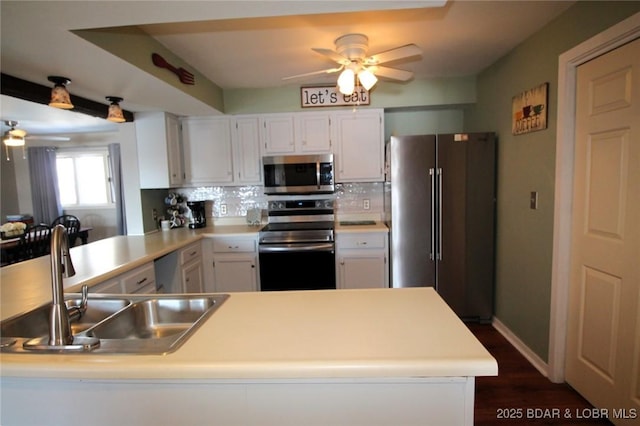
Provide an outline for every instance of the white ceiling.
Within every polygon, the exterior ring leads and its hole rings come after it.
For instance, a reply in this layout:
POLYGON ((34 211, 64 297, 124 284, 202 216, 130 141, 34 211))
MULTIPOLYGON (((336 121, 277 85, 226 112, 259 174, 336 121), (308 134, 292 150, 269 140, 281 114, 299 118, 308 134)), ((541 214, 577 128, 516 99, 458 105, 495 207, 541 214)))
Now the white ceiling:
MULTIPOLYGON (((138 26, 211 81, 223 89, 280 87, 335 81, 336 76, 284 81, 283 77, 334 67, 333 63, 310 49, 314 47, 334 49, 334 39, 348 33, 365 33, 369 38, 369 54, 411 43, 418 45, 424 52, 421 58, 388 65, 414 72, 416 79, 477 74, 571 6, 575 1, 462 1, 456 0, 414 1, 271 1, 51 1, 43 2, 2 0, 0 4, 1 24, 1 72, 49 87, 47 75, 64 75, 72 80, 69 90, 73 94, 106 104, 105 95, 124 97, 123 107, 132 112, 162 110, 181 115, 203 115, 217 113, 213 108, 165 82, 73 34, 70 30, 128 26, 138 26)), ((1 120, 18 120, 21 127, 33 134, 69 133, 92 130, 109 131, 113 125, 104 120, 42 106, 32 109, 33 104, 10 99, 3 95, 0 113, 1 120)))

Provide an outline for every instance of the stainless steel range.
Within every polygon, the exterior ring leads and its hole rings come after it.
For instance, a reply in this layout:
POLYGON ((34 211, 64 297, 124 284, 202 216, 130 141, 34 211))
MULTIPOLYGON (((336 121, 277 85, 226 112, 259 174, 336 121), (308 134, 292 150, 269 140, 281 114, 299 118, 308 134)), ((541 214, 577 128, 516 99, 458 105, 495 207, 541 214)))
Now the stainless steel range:
POLYGON ((336 289, 334 226, 334 201, 330 199, 304 199, 290 200, 269 201, 268 223, 259 233, 260 282, 262 291, 305 290, 336 289))

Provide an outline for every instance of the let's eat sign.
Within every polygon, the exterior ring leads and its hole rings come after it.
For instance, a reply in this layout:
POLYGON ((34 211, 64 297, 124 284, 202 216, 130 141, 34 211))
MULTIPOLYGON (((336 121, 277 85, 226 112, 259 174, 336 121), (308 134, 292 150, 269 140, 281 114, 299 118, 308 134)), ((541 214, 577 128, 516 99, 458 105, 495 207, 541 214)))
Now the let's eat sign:
POLYGON ((370 93, 361 86, 356 87, 351 95, 345 95, 339 92, 336 86, 318 86, 314 87, 301 87, 301 108, 320 107, 343 106, 353 106, 370 105, 370 93))

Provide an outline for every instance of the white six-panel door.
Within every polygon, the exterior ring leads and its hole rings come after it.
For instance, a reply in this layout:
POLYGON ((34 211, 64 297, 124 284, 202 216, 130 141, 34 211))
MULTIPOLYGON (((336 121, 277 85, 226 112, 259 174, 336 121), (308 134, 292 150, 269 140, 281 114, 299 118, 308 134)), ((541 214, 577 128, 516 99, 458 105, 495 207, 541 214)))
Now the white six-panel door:
POLYGON ((640 38, 632 42, 580 66, 577 74, 576 141, 574 180, 571 275, 567 342, 566 381, 596 407, 607 409, 609 419, 616 424, 638 424, 640 417, 640 94, 640 38))

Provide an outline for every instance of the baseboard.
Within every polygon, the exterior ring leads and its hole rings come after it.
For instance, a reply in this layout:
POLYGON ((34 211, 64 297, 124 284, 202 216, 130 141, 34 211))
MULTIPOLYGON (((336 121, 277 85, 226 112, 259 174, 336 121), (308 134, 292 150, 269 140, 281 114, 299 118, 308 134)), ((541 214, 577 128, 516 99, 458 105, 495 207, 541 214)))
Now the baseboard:
POLYGON ((491 323, 494 328, 526 358, 543 376, 548 378, 548 364, 545 362, 536 354, 523 342, 505 325, 501 321, 494 316, 491 323))

